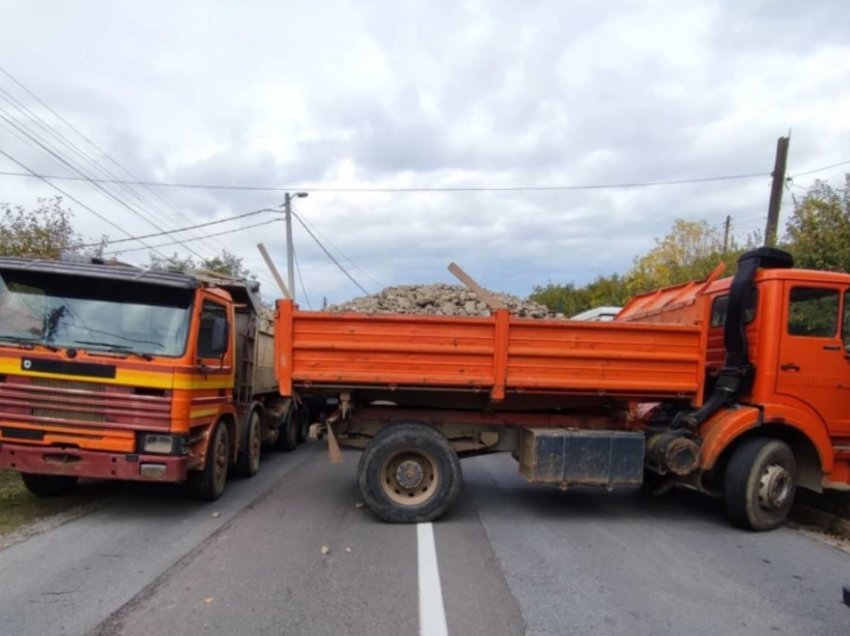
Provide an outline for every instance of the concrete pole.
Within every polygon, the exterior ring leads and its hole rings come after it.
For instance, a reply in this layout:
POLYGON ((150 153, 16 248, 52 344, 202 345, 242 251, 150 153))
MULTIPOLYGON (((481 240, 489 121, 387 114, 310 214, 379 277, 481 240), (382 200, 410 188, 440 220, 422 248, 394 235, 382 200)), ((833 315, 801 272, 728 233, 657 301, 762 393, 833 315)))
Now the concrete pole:
POLYGON ((286 235, 288 288, 291 294, 292 299, 295 300, 296 296, 294 269, 294 251, 292 233, 291 195, 287 192, 285 195, 285 215, 286 235))

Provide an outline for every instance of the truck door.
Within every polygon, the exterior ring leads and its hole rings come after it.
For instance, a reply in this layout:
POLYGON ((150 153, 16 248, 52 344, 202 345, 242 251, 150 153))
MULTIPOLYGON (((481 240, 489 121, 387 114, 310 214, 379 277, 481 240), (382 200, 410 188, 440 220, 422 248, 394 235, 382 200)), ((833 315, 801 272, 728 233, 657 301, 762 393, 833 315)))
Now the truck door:
POLYGON ((199 364, 208 380, 215 378, 221 378, 221 382, 212 381, 219 388, 226 387, 232 371, 231 367, 230 344, 232 339, 230 332, 231 327, 226 306, 209 299, 203 299, 199 314, 199 326, 197 335, 196 352, 199 364))
POLYGON ((787 283, 784 317, 784 332, 780 339, 776 391, 803 401, 819 413, 827 425, 832 436, 850 434, 850 360, 848 356, 850 341, 850 295, 837 286, 787 283))

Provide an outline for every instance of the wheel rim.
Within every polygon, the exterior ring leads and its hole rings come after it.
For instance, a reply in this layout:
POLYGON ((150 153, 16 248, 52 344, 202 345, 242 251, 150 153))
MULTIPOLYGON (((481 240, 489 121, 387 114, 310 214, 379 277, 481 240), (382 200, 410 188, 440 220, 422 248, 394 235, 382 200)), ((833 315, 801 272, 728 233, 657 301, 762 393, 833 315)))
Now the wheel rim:
POLYGON ((259 422, 259 417, 255 412, 251 418, 250 422, 249 449, 249 463, 252 472, 256 472, 259 467, 262 439, 259 422))
POLYGON ((413 506, 420 505, 430 499, 437 490, 440 479, 439 469, 431 456, 419 450, 402 450, 390 456, 384 464, 381 471, 381 486, 385 495, 394 502, 406 506, 413 506))
POLYGON ((760 476, 759 489, 759 502, 761 507, 766 510, 777 510, 786 507, 790 502, 793 490, 793 479, 788 469, 777 462, 766 467, 760 476))
POLYGON ((226 479, 228 459, 227 452, 227 439, 226 430, 222 428, 220 433, 216 437, 216 445, 214 451, 214 481, 217 492, 223 490, 226 479))

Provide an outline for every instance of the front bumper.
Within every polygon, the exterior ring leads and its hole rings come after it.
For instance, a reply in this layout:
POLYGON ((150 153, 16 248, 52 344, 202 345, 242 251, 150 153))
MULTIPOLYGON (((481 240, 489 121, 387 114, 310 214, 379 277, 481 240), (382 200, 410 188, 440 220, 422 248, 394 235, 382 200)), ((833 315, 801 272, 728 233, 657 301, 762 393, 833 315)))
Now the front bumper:
POLYGON ((130 454, 31 446, 5 443, 0 444, 0 469, 8 469, 26 473, 64 475, 82 477, 140 481, 179 482, 186 480, 188 470, 188 458, 184 456, 175 456, 144 454, 130 454))

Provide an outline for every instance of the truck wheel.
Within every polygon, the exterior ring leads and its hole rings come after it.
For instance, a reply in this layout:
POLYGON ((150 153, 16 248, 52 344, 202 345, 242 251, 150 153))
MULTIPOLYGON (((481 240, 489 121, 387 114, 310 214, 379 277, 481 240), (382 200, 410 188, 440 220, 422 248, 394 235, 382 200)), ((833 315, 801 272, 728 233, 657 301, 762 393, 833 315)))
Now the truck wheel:
POLYGON ((724 500, 727 513, 734 524, 740 527, 758 531, 771 530, 783 524, 793 504, 797 485, 797 469, 794 456, 788 445, 778 439, 754 438, 745 441, 735 450, 726 468, 724 479, 724 500))
POLYGON ((362 497, 373 513, 386 522, 397 523, 411 523, 432 521, 443 515, 454 502, 460 491, 462 476, 459 458, 445 437, 434 429, 424 425, 411 423, 393 425, 379 432, 362 453, 358 468, 358 480, 362 497))
POLYGON ((34 495, 45 498, 56 497, 70 494, 75 490, 78 480, 76 476, 50 475, 25 473, 21 473, 22 480, 26 488, 34 495))
POLYGON ((190 473, 188 480, 190 487, 198 498, 207 501, 213 501, 219 498, 224 491, 227 477, 229 458, 229 436, 225 423, 219 420, 214 429, 207 449, 205 465, 203 470, 190 473))
POLYGON ((297 420, 298 424, 297 431, 297 443, 303 443, 307 440, 309 431, 310 419, 309 409, 306 405, 302 405, 297 412, 297 420))
POLYGON ((242 448, 238 456, 236 467, 238 474, 245 477, 252 477, 259 471, 262 442, 262 433, 261 418, 258 410, 253 410, 249 416, 247 424, 244 431, 242 448))
POLYGON ((275 449, 279 451, 290 452, 294 450, 297 446, 298 441, 297 420, 297 416, 293 416, 293 411, 291 408, 280 425, 277 441, 275 443, 275 449))

